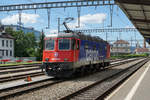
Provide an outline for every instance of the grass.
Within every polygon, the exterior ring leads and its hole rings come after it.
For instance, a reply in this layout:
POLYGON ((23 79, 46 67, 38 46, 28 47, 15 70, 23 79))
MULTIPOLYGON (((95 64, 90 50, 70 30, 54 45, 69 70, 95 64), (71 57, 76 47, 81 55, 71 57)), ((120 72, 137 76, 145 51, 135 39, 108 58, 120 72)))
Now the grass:
POLYGON ((7 66, 20 65, 29 64, 42 63, 41 61, 36 61, 34 62, 18 62, 20 63, 14 62, 7 62, 4 64, 0 64, 0 66, 7 66))

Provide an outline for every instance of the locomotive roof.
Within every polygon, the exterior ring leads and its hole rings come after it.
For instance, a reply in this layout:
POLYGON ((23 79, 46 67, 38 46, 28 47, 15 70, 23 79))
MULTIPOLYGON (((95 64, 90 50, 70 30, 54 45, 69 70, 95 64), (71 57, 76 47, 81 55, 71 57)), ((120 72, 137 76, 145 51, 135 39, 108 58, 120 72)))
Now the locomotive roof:
POLYGON ((70 37, 79 38, 79 36, 77 34, 73 33, 59 33, 55 34, 51 34, 46 36, 47 38, 51 37, 52 38, 59 38, 70 37))
POLYGON ((84 40, 88 40, 100 42, 107 42, 105 41, 99 37, 97 36, 86 35, 82 33, 78 32, 79 33, 73 32, 70 33, 61 33, 57 34, 59 33, 55 34, 51 34, 46 36, 46 38, 66 38, 64 37, 72 38, 76 38, 84 40))

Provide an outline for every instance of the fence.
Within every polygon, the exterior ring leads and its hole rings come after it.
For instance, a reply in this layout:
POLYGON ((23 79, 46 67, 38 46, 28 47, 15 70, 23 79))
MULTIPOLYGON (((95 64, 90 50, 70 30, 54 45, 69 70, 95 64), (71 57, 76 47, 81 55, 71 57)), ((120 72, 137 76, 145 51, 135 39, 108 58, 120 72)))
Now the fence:
POLYGON ((1 58, 0 60, 0 64, 10 63, 14 63, 25 62, 31 62, 36 61, 36 57, 14 57, 10 58, 1 58))

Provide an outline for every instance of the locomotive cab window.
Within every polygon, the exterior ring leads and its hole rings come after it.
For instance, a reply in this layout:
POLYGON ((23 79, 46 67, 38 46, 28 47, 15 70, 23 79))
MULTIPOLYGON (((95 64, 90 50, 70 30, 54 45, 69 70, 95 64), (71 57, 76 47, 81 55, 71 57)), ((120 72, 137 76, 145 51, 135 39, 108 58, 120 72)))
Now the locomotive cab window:
POLYGON ((48 39, 50 40, 45 40, 45 50, 54 50, 54 44, 55 40, 53 39, 48 39))
POLYGON ((79 44, 79 40, 77 40, 77 49, 78 51, 80 47, 79 44))
POLYGON ((76 40, 74 39, 72 39, 71 43, 72 41, 72 50, 75 50, 76 48, 76 40))
POLYGON ((70 39, 60 39, 58 40, 59 46, 59 50, 69 50, 70 48, 70 39))

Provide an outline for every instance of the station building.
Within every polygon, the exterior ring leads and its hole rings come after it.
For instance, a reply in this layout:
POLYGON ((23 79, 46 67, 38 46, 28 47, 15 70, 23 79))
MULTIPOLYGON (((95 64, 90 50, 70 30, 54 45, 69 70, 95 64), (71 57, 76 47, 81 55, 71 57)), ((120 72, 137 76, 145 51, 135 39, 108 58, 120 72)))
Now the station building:
POLYGON ((14 38, 10 35, 9 34, 4 32, 0 32, 0 59, 4 59, 13 58, 14 56, 14 38))

